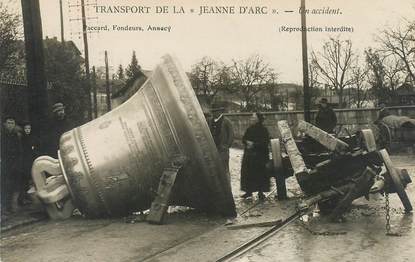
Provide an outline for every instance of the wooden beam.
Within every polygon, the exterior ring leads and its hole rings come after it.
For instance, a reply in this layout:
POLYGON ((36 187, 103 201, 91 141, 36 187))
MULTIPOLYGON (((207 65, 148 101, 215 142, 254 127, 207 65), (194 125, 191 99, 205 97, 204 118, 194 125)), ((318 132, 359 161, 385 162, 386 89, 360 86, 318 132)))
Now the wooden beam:
POLYGON ((286 120, 280 120, 282 121, 278 121, 278 128, 280 132, 281 136, 281 139, 286 149, 288 155, 295 175, 303 173, 307 173, 308 175, 308 170, 302 157, 300 152, 299 151, 288 124, 286 120))
POLYGON ((298 129, 299 131, 303 132, 312 138, 331 151, 335 151, 341 153, 346 153, 349 147, 348 144, 330 134, 311 124, 302 120, 299 120, 298 129))
POLYGON ((160 182, 158 188, 157 195, 154 201, 152 202, 149 214, 147 218, 147 222, 154 224, 162 224, 164 220, 165 215, 169 206, 169 202, 172 190, 179 168, 165 168, 161 177, 160 182))
POLYGON ((287 199, 287 193, 286 189, 285 176, 282 159, 280 144, 280 140, 278 139, 271 139, 271 142, 270 140, 272 154, 273 166, 274 167, 273 172, 276 180, 277 192, 277 198, 280 200, 287 199))
POLYGON ((270 144, 271 144, 272 158, 273 163, 274 171, 281 171, 283 167, 282 164, 282 160, 280 144, 280 140, 278 139, 271 139, 270 144))
POLYGON ((376 141, 374 137, 373 133, 371 129, 363 129, 361 130, 364 146, 366 147, 365 149, 369 152, 371 152, 376 151, 377 147, 376 145, 376 141))

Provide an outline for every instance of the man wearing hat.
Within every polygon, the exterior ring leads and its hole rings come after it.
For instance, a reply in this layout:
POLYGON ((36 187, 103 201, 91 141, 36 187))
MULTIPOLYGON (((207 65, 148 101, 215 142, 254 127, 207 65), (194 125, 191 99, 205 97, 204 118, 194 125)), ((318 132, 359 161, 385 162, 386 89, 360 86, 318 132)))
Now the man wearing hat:
POLYGON ((325 131, 329 133, 333 133, 334 129, 337 124, 337 118, 332 108, 330 107, 326 98, 322 98, 320 101, 319 109, 315 119, 316 121, 316 126, 325 131))
POLYGON ((63 103, 61 102, 56 102, 52 107, 53 116, 50 122, 50 131, 48 132, 49 136, 47 140, 48 142, 47 150, 47 154, 55 158, 57 158, 57 152, 59 148, 59 140, 62 134, 70 129, 68 121, 66 119, 65 111, 65 107, 63 103))
POLYGON ((386 106, 386 103, 384 102, 380 102, 378 106, 380 109, 379 111, 379 115, 377 121, 381 121, 383 118, 388 116, 391 115, 391 114, 386 106))
POLYGON ((234 137, 232 125, 230 120, 223 115, 224 111, 224 107, 218 107, 216 108, 212 108, 213 118, 214 119, 208 120, 211 132, 216 145, 220 156, 223 163, 226 171, 229 172, 229 148, 231 147, 234 137))

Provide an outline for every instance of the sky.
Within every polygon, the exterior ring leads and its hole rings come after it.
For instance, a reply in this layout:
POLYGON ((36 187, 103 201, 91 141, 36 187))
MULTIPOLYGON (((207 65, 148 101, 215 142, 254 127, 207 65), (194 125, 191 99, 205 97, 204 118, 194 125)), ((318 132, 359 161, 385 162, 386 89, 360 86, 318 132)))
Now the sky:
MULTIPOLYGON (((160 61, 160 57, 166 53, 172 53, 179 59, 185 70, 189 71, 192 65, 206 55, 229 64, 234 59, 243 59, 255 54, 261 55, 279 74, 279 82, 302 83, 301 46, 301 32, 280 32, 281 27, 300 27, 299 0, 236 0, 232 1, 200 0, 85 0, 87 4, 87 24, 91 26, 141 26, 145 31, 111 31, 89 32, 90 65, 104 66, 104 50, 108 51, 110 65, 116 67, 120 64, 126 65, 130 62, 132 51, 135 50, 139 63, 145 69, 151 69, 160 61), (149 12, 143 14, 97 13, 94 3, 100 6, 141 6, 149 7, 149 12), (198 14, 201 6, 235 7, 235 14, 198 14), (268 14, 240 14, 240 7, 257 7, 265 8, 268 14), (155 32, 145 30, 150 26, 171 26, 171 32, 155 32), (169 13, 162 14, 156 13, 156 6, 168 6, 169 13), (173 5, 178 11, 182 6, 185 13, 173 14, 173 5), (192 14, 189 9, 195 9, 192 14)), ((307 33, 309 50, 320 51, 323 43, 331 36, 352 40, 356 52, 362 53, 365 48, 376 45, 373 37, 381 30, 388 27, 396 27, 402 25, 402 19, 415 19, 415 0, 306 0, 306 6, 309 10, 329 8, 335 10, 339 10, 342 14, 307 14, 307 27, 339 27, 343 26, 353 28, 353 32, 332 33, 324 32, 311 32, 307 33)), ((81 14, 79 6, 80 0, 63 0, 65 40, 73 40, 83 53, 83 44, 81 36, 81 14)), ((44 37, 60 37, 59 0, 39 0, 40 4, 44 37)), ((0 0, 14 7, 15 12, 20 12, 20 1, 0 0)))

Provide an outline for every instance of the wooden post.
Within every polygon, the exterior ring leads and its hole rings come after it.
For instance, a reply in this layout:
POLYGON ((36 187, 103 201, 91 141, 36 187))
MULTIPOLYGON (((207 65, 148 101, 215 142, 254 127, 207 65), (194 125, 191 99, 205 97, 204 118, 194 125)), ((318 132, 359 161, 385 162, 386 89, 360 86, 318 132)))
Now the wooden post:
POLYGON ((280 140, 278 139, 271 139, 270 143, 271 145, 272 157, 277 189, 277 198, 280 200, 288 199, 287 198, 286 183, 285 178, 284 167, 283 167, 281 151, 280 144, 280 140))
POLYGON ((106 77, 106 98, 107 110, 108 112, 111 111, 111 93, 109 79, 109 73, 108 56, 107 51, 105 51, 105 59, 106 77))
MULTIPOLYGON (((39 0, 21 0, 23 19, 25 43, 26 68, 27 72, 28 96, 28 113, 33 129, 33 135, 42 141, 44 136, 40 135, 48 129, 48 112, 49 110, 46 75, 44 61, 44 55, 41 18, 39 3, 39 0)), ((41 151, 45 150, 41 147, 41 151)))
POLYGON ((97 118, 98 116, 97 96, 97 88, 96 77, 96 73, 95 66, 93 66, 92 69, 93 70, 92 74, 92 78, 93 96, 93 101, 94 117, 97 118))
POLYGON ((61 41, 63 45, 65 44, 64 39, 64 28, 63 13, 63 9, 62 0, 59 0, 60 8, 60 15, 61 31, 61 41))
POLYGON ((306 19, 306 15, 305 0, 301 0, 301 18, 302 40, 302 53, 303 75, 303 81, 304 103, 304 119, 307 123, 311 121, 310 106, 310 89, 309 84, 308 65, 307 36, 306 19))
POLYGON ((81 0, 82 25, 83 38, 84 46, 85 66, 86 80, 87 81, 86 88, 88 100, 87 106, 88 104, 88 119, 91 120, 92 118, 92 103, 90 78, 89 59, 88 41, 87 36, 87 27, 86 22, 85 7, 84 0, 81 0))

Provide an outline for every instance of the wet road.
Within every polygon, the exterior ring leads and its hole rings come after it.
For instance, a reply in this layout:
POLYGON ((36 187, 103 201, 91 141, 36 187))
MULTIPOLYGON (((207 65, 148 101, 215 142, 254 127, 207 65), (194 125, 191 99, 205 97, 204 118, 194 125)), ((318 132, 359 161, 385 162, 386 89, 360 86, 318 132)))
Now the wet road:
MULTIPOLYGON (((384 197, 379 195, 368 201, 362 198, 354 202, 351 211, 347 214, 345 223, 331 223, 317 215, 303 218, 308 222, 299 221, 289 226, 265 243, 247 253, 234 261, 244 262, 249 261, 365 261, 415 261, 415 241, 414 218, 413 213, 405 214, 397 194, 390 194, 391 214, 391 231, 402 235, 397 237, 385 235, 385 212, 384 197), (326 236, 317 234, 326 232, 334 235, 326 236)), ((392 161, 396 167, 407 168, 411 175, 412 180, 415 181, 415 156, 392 156, 392 161)), ((408 185, 407 192, 412 204, 415 205, 415 182, 408 185)))
MULTIPOLYGON (((143 223, 130 224, 121 219, 86 220, 79 217, 63 221, 48 221, 10 231, 2 235, 0 248, 2 261, 181 261, 213 261, 244 242, 266 230, 266 228, 255 228, 230 230, 223 226, 225 220, 217 217, 211 217, 193 211, 189 212, 169 214, 167 225, 159 226, 143 223)), ((314 217, 303 218, 308 222, 297 222, 287 227, 266 242, 234 261, 401 261, 412 261, 415 256, 415 237, 412 214, 404 215, 398 198, 395 193, 391 198, 391 218, 392 230, 401 233, 401 237, 385 237, 385 219, 384 202, 382 197, 369 202, 363 199, 354 202, 352 209, 346 217, 348 222, 339 224, 330 223, 316 213, 314 217), (318 232, 342 233, 341 235, 321 236, 318 232)), ((251 205, 259 203, 256 207, 238 217, 236 223, 245 223, 260 222, 286 218, 294 211, 295 198, 300 192, 294 178, 290 178, 287 184, 290 200, 281 202, 276 201, 271 197, 260 204, 256 198, 244 201, 239 197, 242 193, 239 189, 239 170, 242 151, 234 148, 231 152, 231 179, 239 215, 251 205)), ((415 156, 393 156, 392 160, 396 166, 408 168, 414 182, 415 180, 415 156)), ((409 198, 415 203, 415 182, 408 187, 409 198)))

